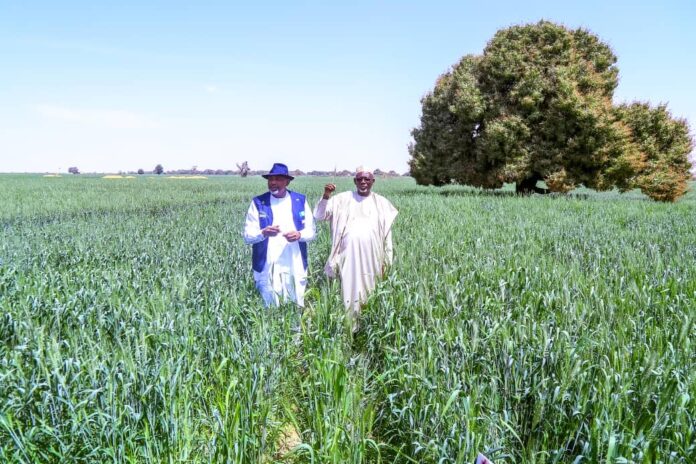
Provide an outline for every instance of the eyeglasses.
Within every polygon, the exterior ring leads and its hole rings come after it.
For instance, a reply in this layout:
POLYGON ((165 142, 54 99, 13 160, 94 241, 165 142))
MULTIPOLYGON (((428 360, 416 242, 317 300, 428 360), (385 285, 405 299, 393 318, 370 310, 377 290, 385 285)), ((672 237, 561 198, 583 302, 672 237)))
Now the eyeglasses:
POLYGON ((355 177, 355 180, 358 182, 367 181, 365 182, 370 182, 374 180, 373 178, 367 177, 355 177))

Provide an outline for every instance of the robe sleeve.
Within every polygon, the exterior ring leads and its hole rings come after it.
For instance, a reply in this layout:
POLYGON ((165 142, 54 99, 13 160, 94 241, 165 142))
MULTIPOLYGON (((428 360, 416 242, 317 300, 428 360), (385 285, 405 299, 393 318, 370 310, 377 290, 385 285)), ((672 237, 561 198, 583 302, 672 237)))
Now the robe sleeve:
POLYGON ((333 215, 333 198, 326 200, 322 197, 317 204, 314 213, 314 218, 318 221, 327 221, 331 219, 333 215))
POLYGON ((250 244, 258 243, 264 240, 265 238, 261 232, 259 224, 259 219, 258 210, 252 201, 247 212, 243 233, 243 236, 245 243, 250 244))
POLYGON ((384 238, 385 263, 390 266, 393 262, 393 252, 392 231, 392 227, 395 219, 398 214, 398 210, 387 200, 383 198, 379 198, 380 207, 382 220, 384 221, 382 226, 386 231, 384 238))
POLYGON ((386 265, 391 266, 393 263, 393 249, 392 234, 390 229, 385 238, 384 247, 385 245, 385 261, 386 265))
POLYGON ((309 242, 315 239, 316 235, 316 229, 314 219, 311 208, 306 200, 304 205, 305 213, 305 225, 304 229, 300 231, 301 235, 300 242, 309 242))

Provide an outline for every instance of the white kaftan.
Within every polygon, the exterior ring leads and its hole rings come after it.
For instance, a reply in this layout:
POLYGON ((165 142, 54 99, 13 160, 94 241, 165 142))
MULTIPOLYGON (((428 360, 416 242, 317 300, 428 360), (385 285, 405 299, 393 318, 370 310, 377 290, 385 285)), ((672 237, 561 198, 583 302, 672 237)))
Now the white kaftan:
POLYGON ((325 268, 326 274, 330 277, 340 276, 343 300, 346 306, 355 316, 360 310, 360 305, 365 302, 370 292, 374 289, 377 279, 382 276, 385 265, 391 264, 393 257, 391 227, 398 212, 386 198, 372 192, 368 196, 364 197, 353 191, 340 193, 327 200, 321 199, 316 206, 314 216, 316 220, 331 222, 332 249, 325 268))
MULTIPOLYGON (((254 271, 254 280, 266 306, 279 305, 280 301, 290 300, 300 306, 304 306, 304 296, 307 280, 307 273, 303 265, 299 242, 311 242, 315 237, 315 225, 309 205, 305 200, 304 210, 305 226, 300 232, 301 236, 298 242, 288 242, 282 234, 296 230, 292 212, 292 203, 290 195, 286 193, 285 197, 279 198, 270 195, 270 204, 273 216, 273 225, 280 225, 280 233, 275 236, 268 237, 268 245, 265 266, 261 272, 254 271)), ((253 200, 247 212, 243 235, 246 243, 251 244, 262 242, 265 238, 261 232, 259 221, 259 213, 253 200)))

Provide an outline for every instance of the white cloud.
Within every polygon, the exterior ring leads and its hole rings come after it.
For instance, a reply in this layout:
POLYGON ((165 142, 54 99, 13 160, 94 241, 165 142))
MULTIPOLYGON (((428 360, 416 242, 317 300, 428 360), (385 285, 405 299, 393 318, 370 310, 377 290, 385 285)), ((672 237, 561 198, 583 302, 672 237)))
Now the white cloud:
POLYGON ((114 129, 153 129, 162 127, 161 123, 147 116, 128 111, 118 110, 89 109, 79 108, 72 108, 42 104, 35 107, 38 114, 46 118, 56 120, 92 126, 109 128, 114 129))
POLYGON ((209 84, 210 85, 206 85, 205 88, 206 92, 211 93, 216 93, 219 91, 219 87, 218 86, 209 84))

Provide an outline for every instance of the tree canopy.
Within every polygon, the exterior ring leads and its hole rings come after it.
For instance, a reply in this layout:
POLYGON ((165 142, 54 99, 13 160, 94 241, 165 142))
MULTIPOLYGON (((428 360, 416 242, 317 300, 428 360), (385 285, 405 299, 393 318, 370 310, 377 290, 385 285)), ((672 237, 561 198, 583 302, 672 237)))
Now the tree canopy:
POLYGON ((551 192, 566 192, 580 185, 600 190, 641 188, 644 193, 657 200, 673 201, 686 191, 690 165, 687 157, 693 145, 686 120, 673 119, 663 104, 653 109, 646 102, 614 106, 612 99, 618 80, 617 58, 609 47, 586 29, 571 30, 548 21, 541 21, 535 24, 516 26, 498 31, 480 55, 466 55, 448 71, 439 77, 433 90, 422 99, 421 125, 412 131, 414 142, 409 146, 411 175, 421 184, 441 185, 456 182, 485 188, 497 188, 514 181, 518 192, 538 191, 537 182, 544 181, 551 192))

